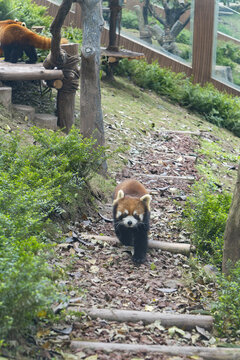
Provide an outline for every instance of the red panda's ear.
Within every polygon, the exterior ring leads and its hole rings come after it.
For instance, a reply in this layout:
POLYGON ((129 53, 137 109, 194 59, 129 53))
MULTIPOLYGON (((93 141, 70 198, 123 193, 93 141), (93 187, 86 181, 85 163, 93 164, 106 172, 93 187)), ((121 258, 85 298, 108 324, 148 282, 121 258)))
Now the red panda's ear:
POLYGON ((113 202, 113 205, 115 205, 118 201, 119 200, 123 198, 124 198, 124 194, 123 190, 119 190, 116 198, 113 202))
POLYGON ((150 207, 151 197, 149 194, 147 194, 143 196, 139 199, 146 204, 148 210, 150 211, 150 207))

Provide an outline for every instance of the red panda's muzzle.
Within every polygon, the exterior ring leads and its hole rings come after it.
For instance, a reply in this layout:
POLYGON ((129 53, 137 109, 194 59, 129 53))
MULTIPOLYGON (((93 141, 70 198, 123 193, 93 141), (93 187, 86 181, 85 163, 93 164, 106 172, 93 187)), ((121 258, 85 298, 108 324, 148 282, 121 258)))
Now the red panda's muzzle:
POLYGON ((138 221, 134 216, 130 215, 127 216, 122 219, 123 224, 127 227, 131 228, 135 226, 137 226, 138 222, 138 221))

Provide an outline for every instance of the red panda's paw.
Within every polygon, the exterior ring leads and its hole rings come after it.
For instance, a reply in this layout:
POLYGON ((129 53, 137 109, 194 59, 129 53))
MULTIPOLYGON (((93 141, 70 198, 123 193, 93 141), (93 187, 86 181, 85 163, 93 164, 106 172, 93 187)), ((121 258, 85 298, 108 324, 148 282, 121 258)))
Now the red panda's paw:
POLYGON ((140 265, 146 262, 146 256, 142 257, 136 257, 133 255, 132 259, 135 265, 140 265))

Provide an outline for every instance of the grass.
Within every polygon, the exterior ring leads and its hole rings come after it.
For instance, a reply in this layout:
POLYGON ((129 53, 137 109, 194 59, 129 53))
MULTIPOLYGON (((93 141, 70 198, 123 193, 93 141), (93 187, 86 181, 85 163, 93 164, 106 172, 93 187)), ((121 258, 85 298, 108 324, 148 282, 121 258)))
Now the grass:
MULTIPOLYGON (((122 154, 127 153, 128 149, 140 139, 148 136, 147 133, 153 129, 156 131, 163 129, 168 129, 198 131, 204 131, 212 133, 212 141, 204 139, 200 139, 201 143, 201 150, 199 150, 199 155, 203 155, 203 161, 199 163, 200 172, 211 171, 217 179, 223 180, 223 173, 226 177, 225 182, 228 187, 232 189, 232 178, 236 178, 233 170, 228 170, 226 166, 227 162, 235 163, 239 161, 240 139, 228 131, 209 123, 199 116, 185 109, 175 105, 163 98, 158 96, 151 91, 147 90, 141 90, 125 79, 117 78, 113 84, 102 82, 102 104, 106 133, 106 140, 111 149, 116 148, 116 144, 123 147, 122 154)), ((118 155, 117 164, 113 161, 109 162, 110 170, 117 168, 122 161, 118 155)))

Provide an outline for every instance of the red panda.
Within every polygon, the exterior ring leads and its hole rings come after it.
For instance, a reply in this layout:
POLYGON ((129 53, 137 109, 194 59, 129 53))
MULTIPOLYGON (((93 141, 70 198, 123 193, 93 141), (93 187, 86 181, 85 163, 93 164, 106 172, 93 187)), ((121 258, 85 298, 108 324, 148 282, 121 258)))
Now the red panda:
POLYGON ((146 260, 146 256, 148 245, 148 235, 150 219, 150 208, 151 196, 142 184, 136 180, 132 179, 127 179, 117 186, 114 194, 113 209, 113 215, 114 227, 116 235, 122 244, 130 246, 134 246, 134 250, 133 261, 137 264, 141 264, 146 260))
MULTIPOLYGON (((14 20, 10 19, 6 19, 8 20, 4 20, 0 21, 0 29, 2 25, 3 26, 10 24, 17 24, 25 27, 26 25, 25 23, 17 20, 17 19, 14 20)), ((3 55, 4 54, 2 49, 0 46, 0 57, 3 56, 3 55)))
MULTIPOLYGON (((22 57, 24 51, 29 58, 26 63, 36 63, 37 59, 37 54, 35 48, 44 49, 51 49, 51 39, 39 35, 35 33, 23 26, 17 23, 7 23, 0 25, 0 46, 4 53, 5 61, 16 63, 18 59, 22 57)), ((62 39, 60 43, 67 43, 67 39, 62 39)))

